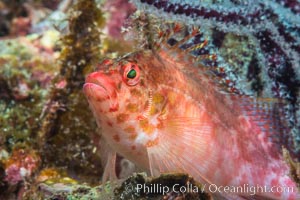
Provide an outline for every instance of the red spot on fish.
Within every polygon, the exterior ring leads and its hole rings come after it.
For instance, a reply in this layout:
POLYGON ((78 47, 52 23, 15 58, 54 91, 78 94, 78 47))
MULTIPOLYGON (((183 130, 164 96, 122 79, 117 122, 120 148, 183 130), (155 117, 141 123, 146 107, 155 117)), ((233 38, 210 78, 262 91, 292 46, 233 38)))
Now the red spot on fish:
POLYGON ((113 125, 113 123, 109 121, 107 121, 108 126, 112 127, 113 125))
POLYGON ((271 182, 271 185, 274 186, 278 186, 279 185, 279 181, 277 179, 273 179, 271 182))
POLYGON ((148 141, 146 144, 147 147, 151 147, 157 145, 158 143, 158 138, 156 138, 156 139, 148 141))
POLYGON ((128 132, 128 136, 131 141, 134 141, 136 139, 137 135, 137 134, 135 130, 134 126, 129 126, 124 129, 124 130, 127 134, 128 132))
POLYGON ((145 116, 141 115, 139 115, 139 117, 138 115, 136 119, 140 121, 145 119, 145 116))
POLYGON ((142 94, 139 90, 135 89, 131 89, 130 91, 131 95, 139 97, 143 95, 142 94))
POLYGON ((96 100, 96 101, 101 102, 105 101, 106 100, 110 98, 108 97, 103 97, 105 98, 98 97, 96 100))
POLYGON ((132 145, 131 148, 133 151, 136 150, 136 146, 134 145, 132 145))
POLYGON ((120 139, 119 134, 118 136, 117 134, 113 136, 113 140, 117 141, 115 142, 120 142, 120 139))
POLYGON ((289 186, 294 184, 292 180, 288 179, 284 181, 285 185, 289 186))
POLYGON ((159 118, 159 122, 156 126, 157 129, 161 129, 165 127, 164 126, 161 120, 159 118))
POLYGON ((129 119, 129 115, 125 113, 121 113, 117 115, 117 123, 123 123, 129 119))
POLYGON ((114 112, 118 111, 119 107, 119 105, 117 104, 115 105, 111 107, 110 106, 109 112, 114 112))
POLYGON ((281 192, 280 187, 279 180, 274 178, 271 182, 271 185, 273 189, 272 193, 276 195, 277 196, 281 196, 281 195, 282 190, 281 192), (278 189, 279 187, 279 190, 276 189, 278 189))
POLYGON ((117 92, 115 90, 110 97, 112 98, 116 98, 117 96, 117 92))

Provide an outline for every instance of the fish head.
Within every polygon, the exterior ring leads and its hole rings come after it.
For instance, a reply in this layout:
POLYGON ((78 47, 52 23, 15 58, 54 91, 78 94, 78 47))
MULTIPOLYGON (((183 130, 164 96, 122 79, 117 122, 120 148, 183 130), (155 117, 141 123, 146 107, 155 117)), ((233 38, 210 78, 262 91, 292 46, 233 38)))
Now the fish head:
POLYGON ((88 75, 85 82, 83 89, 98 125, 102 129, 102 133, 107 142, 118 152, 122 155, 122 152, 134 151, 136 149, 146 148, 147 145, 152 144, 155 139, 154 133, 158 124, 157 119, 163 104, 163 95, 155 94, 156 100, 153 104, 153 91, 158 92, 158 86, 157 81, 153 81, 153 69, 147 63, 139 62, 129 59, 123 59, 118 61, 111 60, 99 65, 98 70, 88 75))

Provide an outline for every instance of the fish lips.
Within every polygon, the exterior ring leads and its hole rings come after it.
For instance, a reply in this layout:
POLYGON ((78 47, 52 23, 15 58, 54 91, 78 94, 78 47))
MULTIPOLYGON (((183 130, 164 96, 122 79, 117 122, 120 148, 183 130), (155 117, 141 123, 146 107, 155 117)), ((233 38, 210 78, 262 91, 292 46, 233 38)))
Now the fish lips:
POLYGON ((99 102, 110 99, 113 96, 114 92, 113 84, 110 80, 109 77, 100 72, 94 72, 87 76, 86 79, 85 83, 83 87, 83 90, 86 96, 89 100, 91 99, 95 100, 99 102))
POLYGON ((89 100, 93 99, 97 101, 103 101, 109 98, 109 97, 104 87, 101 86, 93 83, 85 83, 83 87, 83 90, 85 94, 88 99, 89 100))

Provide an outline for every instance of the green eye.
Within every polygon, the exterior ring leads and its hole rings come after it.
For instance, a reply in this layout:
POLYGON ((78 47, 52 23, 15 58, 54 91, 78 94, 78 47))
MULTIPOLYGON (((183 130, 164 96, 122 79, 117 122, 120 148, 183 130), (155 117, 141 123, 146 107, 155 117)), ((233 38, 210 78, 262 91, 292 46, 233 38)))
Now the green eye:
POLYGON ((127 78, 130 79, 131 79, 135 78, 137 74, 136 71, 137 70, 131 69, 127 74, 127 78))

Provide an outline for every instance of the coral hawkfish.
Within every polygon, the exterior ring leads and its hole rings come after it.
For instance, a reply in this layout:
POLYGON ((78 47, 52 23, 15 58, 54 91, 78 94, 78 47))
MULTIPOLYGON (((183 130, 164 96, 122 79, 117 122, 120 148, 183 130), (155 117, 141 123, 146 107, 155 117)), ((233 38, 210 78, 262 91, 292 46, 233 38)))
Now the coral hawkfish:
POLYGON ((300 0, 219 0, 221 1, 210 0, 130 0, 141 12, 152 15, 167 21, 179 22, 190 25, 197 25, 202 27, 203 32, 209 40, 219 61, 226 73, 231 75, 230 80, 235 83, 237 88, 250 95, 266 96, 285 99, 290 102, 285 107, 285 114, 289 124, 290 130, 288 134, 292 143, 288 146, 292 147, 291 153, 297 154, 300 160, 300 46, 300 0))
MULTIPOLYGON (((208 40, 200 40, 191 44, 201 34, 198 29, 194 29, 179 40, 172 37, 182 30, 181 26, 175 25, 168 31, 159 33, 161 41, 156 44, 154 49, 137 51, 116 60, 106 60, 98 66, 98 71, 92 73, 87 76, 84 91, 99 127, 101 127, 104 140, 110 149, 111 160, 108 164, 107 169, 114 169, 114 160, 116 152, 133 162, 153 175, 170 172, 184 172, 189 174, 199 182, 205 184, 214 184, 218 186, 241 186, 245 185, 266 187, 255 194, 256 199, 286 199, 295 200, 300 198, 296 182, 289 176, 290 172, 289 166, 284 160, 281 151, 282 141, 275 137, 281 135, 285 130, 284 121, 280 116, 280 112, 274 112, 281 104, 280 100, 272 99, 260 99, 238 94, 234 89, 222 84, 216 75, 204 64, 215 60, 217 56, 208 54, 195 55, 195 51, 201 52, 207 46, 208 40), (273 188, 285 188, 285 190, 277 190, 273 188)), ((250 194, 246 192, 234 194, 222 193, 221 195, 228 199, 255 198, 250 194)), ((106 171, 105 176, 110 176, 114 174, 106 171)))

